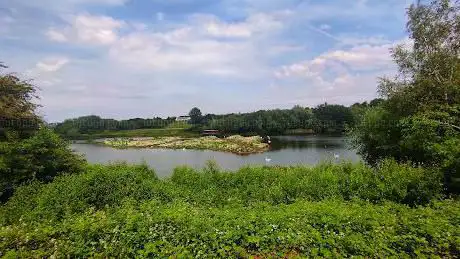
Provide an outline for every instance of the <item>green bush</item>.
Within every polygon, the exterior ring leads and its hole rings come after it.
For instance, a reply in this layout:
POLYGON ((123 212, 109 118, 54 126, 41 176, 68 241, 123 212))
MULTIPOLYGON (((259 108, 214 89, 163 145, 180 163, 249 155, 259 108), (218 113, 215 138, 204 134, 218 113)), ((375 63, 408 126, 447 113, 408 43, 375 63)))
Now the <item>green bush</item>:
POLYGON ((409 205, 424 204, 439 197, 442 190, 441 177, 438 173, 418 168, 414 168, 409 165, 399 165, 393 161, 389 160, 382 163, 379 167, 374 169, 362 164, 341 163, 337 165, 330 163, 323 164, 316 167, 245 167, 234 173, 219 172, 213 167, 202 172, 185 167, 176 168, 170 181, 179 186, 184 195, 189 202, 224 205, 234 203, 248 204, 262 201, 274 204, 285 203, 291 203, 300 198, 315 201, 332 198, 351 200, 356 198, 373 202, 380 202, 385 200, 403 203, 409 205))
POLYGON ((114 207, 120 205, 124 199, 132 198, 137 201, 141 201, 153 199, 157 193, 154 185, 158 180, 154 172, 145 165, 131 166, 124 163, 117 163, 108 166, 96 165, 87 166, 86 172, 82 174, 67 175, 56 177, 52 183, 46 184, 42 184, 38 182, 18 188, 17 193, 8 202, 3 213, 5 222, 17 221, 21 217, 29 217, 30 220, 60 220, 66 216, 76 213, 81 213, 91 208, 98 210, 107 207, 114 207))
POLYGON ((185 202, 202 206, 222 207, 232 205, 245 206, 265 202, 273 205, 294 203, 298 200, 319 201, 327 199, 339 199, 348 201, 358 199, 376 203, 391 201, 410 205, 425 204, 439 197, 441 192, 441 178, 420 168, 413 168, 407 165, 400 165, 388 160, 375 169, 359 164, 344 163, 339 165, 325 164, 315 167, 247 167, 233 173, 220 171, 213 162, 201 171, 185 167, 177 167, 170 179, 158 180, 156 174, 145 165, 131 166, 122 163, 105 166, 101 165, 88 165, 85 173, 57 177, 52 183, 46 184, 35 183, 18 188, 18 191, 2 209, 3 216, 0 220, 4 224, 18 222, 19 218, 34 220, 60 220, 75 213, 81 213, 90 208, 98 210, 108 207, 118 207, 126 200, 141 201, 154 200, 162 204, 174 202, 185 202))
POLYGON ((81 172, 86 162, 82 158, 71 151, 67 142, 63 140, 49 129, 42 128, 31 137, 22 140, 16 139, 6 142, 0 142, 0 197, 6 189, 30 180, 36 179, 42 181, 49 181, 59 174, 68 173, 68 174, 81 172))

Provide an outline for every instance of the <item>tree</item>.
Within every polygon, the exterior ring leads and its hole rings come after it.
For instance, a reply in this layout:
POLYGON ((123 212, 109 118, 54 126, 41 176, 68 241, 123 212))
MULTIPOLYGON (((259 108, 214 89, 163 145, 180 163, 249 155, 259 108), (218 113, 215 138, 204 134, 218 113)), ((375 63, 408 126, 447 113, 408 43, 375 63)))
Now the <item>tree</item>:
POLYGON ((189 115, 191 119, 191 123, 194 124, 200 124, 202 120, 202 114, 200 109, 196 107, 194 107, 189 113, 189 115))
POLYGON ((35 94, 37 90, 35 86, 11 74, 0 75, 0 117, 6 122, 6 126, 2 126, 2 134, 0 137, 0 200, 4 201, 11 196, 15 186, 27 181, 35 179, 42 181, 50 181, 57 175, 64 173, 73 173, 80 172, 84 164, 84 160, 70 150, 68 143, 64 141, 51 130, 46 128, 46 126, 34 110, 39 106, 32 102, 35 98, 39 98, 35 94))
POLYGON ((31 137, 20 141, 8 142, 0 142, 0 152, 2 155, 0 159, 0 184, 3 185, 0 189, 0 197, 2 191, 9 186, 13 186, 32 179, 36 179, 42 181, 50 181, 56 176, 63 173, 76 173, 81 171, 85 161, 79 156, 72 153, 68 146, 68 143, 62 139, 50 129, 42 128, 31 137))
POLYGON ((366 112, 363 119, 356 127, 353 134, 354 143, 358 150, 369 163, 376 164, 386 157, 392 157, 399 161, 410 161, 427 167, 441 168, 445 176, 446 187, 451 191, 460 190, 454 183, 459 178, 460 170, 458 159, 452 159, 459 153, 450 147, 460 144, 459 128, 460 122, 460 11, 458 2, 446 0, 436 0, 426 5, 412 5, 407 12, 409 20, 407 26, 409 37, 413 42, 412 46, 402 45, 392 48, 392 56, 399 69, 398 75, 394 78, 382 78, 379 87, 379 92, 385 101, 378 106, 366 112))
MULTIPOLYGON (((22 80, 14 74, 0 74, 0 141, 4 140, 8 137, 16 137, 23 138, 29 136, 34 131, 38 129, 38 125, 42 122, 39 116, 34 112, 38 106, 32 101, 37 98, 36 92, 37 90, 30 82, 22 80)), ((0 68, 6 68, 6 65, 1 64, 0 68)))

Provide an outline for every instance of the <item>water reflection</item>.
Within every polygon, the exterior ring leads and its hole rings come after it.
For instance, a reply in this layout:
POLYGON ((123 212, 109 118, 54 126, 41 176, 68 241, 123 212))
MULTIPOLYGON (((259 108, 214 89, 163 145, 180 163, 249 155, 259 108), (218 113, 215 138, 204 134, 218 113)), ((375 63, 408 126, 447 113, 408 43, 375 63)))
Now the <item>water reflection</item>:
POLYGON ((291 149, 328 149, 343 148, 347 148, 346 139, 342 137, 322 136, 278 136, 273 138, 271 148, 271 150, 280 150, 288 148, 291 149))

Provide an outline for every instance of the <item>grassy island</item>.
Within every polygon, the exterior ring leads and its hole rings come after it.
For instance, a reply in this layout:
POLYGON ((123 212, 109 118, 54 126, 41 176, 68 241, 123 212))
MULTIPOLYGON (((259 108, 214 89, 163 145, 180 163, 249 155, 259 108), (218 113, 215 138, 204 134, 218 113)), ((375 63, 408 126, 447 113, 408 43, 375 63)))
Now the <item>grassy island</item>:
POLYGON ((140 138, 107 139, 100 143, 116 148, 156 148, 179 149, 185 149, 208 150, 228 152, 244 155, 245 154, 259 153, 267 151, 269 149, 269 145, 262 142, 262 138, 258 136, 250 137, 245 137, 236 135, 225 138, 218 138, 213 136, 209 136, 196 138, 168 137, 140 138))

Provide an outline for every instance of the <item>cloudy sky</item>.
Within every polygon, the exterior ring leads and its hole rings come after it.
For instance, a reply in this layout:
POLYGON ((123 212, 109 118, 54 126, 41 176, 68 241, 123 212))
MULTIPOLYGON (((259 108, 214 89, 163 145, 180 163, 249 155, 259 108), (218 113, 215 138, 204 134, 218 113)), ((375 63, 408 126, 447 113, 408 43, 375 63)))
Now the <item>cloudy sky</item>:
POLYGON ((376 96, 376 77, 393 74, 394 69, 388 49, 405 39, 405 9, 412 0, 170 0, 0 0, 0 60, 6 63, 11 70, 33 80, 41 89, 41 112, 48 121, 58 121, 68 118, 91 114, 115 118, 147 117, 185 114, 196 105, 205 113, 242 112, 274 108, 289 108, 295 105, 313 106, 324 102, 346 104, 372 99, 376 96))

